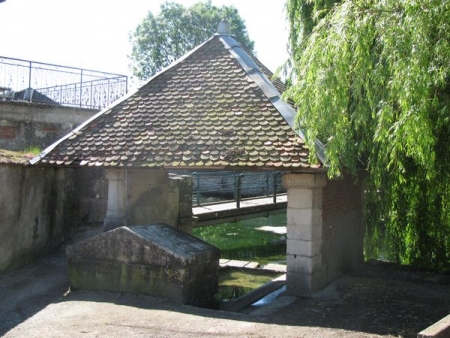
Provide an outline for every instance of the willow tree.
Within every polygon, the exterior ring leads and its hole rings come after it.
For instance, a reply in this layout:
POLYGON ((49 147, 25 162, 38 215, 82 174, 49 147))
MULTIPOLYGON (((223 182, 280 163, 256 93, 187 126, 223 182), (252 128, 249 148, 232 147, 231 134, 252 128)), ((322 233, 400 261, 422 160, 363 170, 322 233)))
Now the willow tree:
POLYGON ((290 41, 293 82, 288 94, 298 107, 297 123, 304 131, 312 148, 316 138, 325 144, 330 177, 361 171, 367 172, 366 207, 366 221, 372 228, 385 227, 389 245, 390 258, 403 263, 445 269, 449 269, 450 257, 450 112, 450 1, 437 0, 348 0, 324 6, 324 0, 288 0, 288 13, 291 29, 290 41), (305 5, 309 10, 309 32, 305 18, 305 5))

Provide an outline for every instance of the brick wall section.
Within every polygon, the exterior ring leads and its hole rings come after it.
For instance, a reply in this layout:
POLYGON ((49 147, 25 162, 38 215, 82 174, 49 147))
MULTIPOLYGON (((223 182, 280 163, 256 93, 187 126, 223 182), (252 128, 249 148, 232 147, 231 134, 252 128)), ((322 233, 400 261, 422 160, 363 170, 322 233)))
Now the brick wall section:
POLYGON ((322 207, 323 228, 322 231, 322 268, 327 280, 332 280, 342 273, 351 269, 363 261, 363 227, 362 184, 360 179, 358 183, 352 178, 335 180, 327 180, 327 185, 323 188, 322 207))
POLYGON ((15 139, 18 131, 18 128, 13 126, 0 126, 0 139, 8 140, 15 139))

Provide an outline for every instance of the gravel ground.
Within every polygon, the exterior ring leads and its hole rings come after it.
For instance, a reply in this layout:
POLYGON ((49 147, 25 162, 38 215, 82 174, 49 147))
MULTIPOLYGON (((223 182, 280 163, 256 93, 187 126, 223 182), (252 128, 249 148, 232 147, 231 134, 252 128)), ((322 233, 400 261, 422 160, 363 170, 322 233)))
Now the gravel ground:
POLYGON ((217 337, 374 337, 382 336, 395 337, 416 337, 418 332, 450 313, 450 276, 424 272, 379 262, 366 263, 351 273, 343 275, 314 298, 298 298, 284 294, 271 304, 254 310, 249 313, 235 313, 191 307, 155 297, 105 292, 76 291, 70 292, 67 279, 64 247, 58 252, 20 270, 0 276, 0 336, 11 337, 217 337))

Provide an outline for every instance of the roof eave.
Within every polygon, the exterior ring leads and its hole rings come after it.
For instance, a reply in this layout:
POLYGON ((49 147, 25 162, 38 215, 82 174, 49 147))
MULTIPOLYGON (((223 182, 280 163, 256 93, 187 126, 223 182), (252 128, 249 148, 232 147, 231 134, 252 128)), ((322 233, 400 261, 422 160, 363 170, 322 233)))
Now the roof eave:
POLYGON ((326 173, 327 169, 323 167, 312 168, 310 167, 297 167, 291 166, 287 167, 279 166, 236 166, 228 165, 216 166, 218 165, 195 167, 197 166, 154 166, 150 167, 146 166, 129 166, 123 165, 113 166, 103 165, 99 166, 91 165, 80 165, 79 163, 59 164, 41 163, 40 165, 44 167, 53 167, 55 166, 65 168, 82 168, 91 167, 109 169, 144 170, 142 169, 159 171, 164 170, 169 171, 173 170, 204 171, 222 170, 231 171, 263 171, 299 173, 309 173, 315 174, 326 173))

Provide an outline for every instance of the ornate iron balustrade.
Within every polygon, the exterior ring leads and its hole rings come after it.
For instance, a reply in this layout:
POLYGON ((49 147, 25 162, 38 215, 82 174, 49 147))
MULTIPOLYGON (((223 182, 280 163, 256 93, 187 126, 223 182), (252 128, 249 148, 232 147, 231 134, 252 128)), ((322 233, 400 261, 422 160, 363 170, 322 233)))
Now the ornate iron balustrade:
POLYGON ((7 99, 23 100, 41 103, 93 109, 102 109, 126 94, 128 89, 128 77, 124 75, 94 71, 85 69, 64 66, 17 59, 0 56, 0 98, 7 99))

